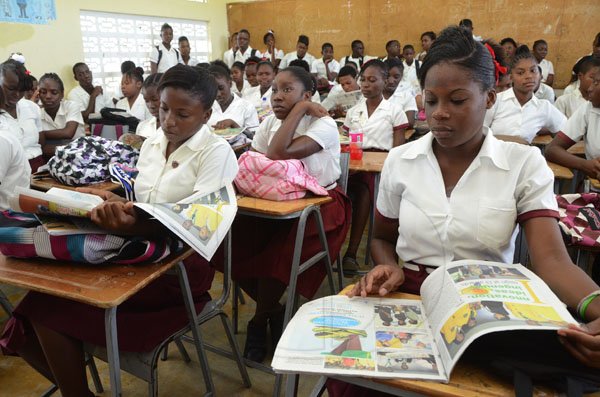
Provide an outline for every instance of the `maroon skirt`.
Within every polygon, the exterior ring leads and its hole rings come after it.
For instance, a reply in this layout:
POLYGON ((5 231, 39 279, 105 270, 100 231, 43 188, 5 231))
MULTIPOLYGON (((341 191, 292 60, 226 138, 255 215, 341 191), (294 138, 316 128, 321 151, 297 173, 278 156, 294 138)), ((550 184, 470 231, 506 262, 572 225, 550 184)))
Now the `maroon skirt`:
POLYGON ((353 191, 357 185, 363 185, 367 187, 369 191, 370 204, 373 205, 372 201, 374 197, 375 183, 375 173, 363 172, 357 172, 350 175, 348 179, 348 191, 353 191))
MULTIPOLYGON (((288 286, 289 282, 298 219, 284 220, 267 219, 243 215, 237 215, 232 227, 232 276, 233 280, 253 278, 274 278, 288 286)), ((336 259, 347 234, 351 212, 351 202, 338 187, 328 192, 333 201, 321 206, 320 209, 332 262, 336 259)), ((299 276, 297 287, 298 292, 307 298, 312 298, 320 286, 326 274, 325 266, 321 263, 312 267, 299 276)), ((301 259, 303 261, 317 253, 321 248, 316 225, 312 216, 307 221, 301 259)))
MULTIPOLYGON (((117 329, 119 349, 123 351, 138 352, 149 352, 169 336, 181 329, 189 322, 177 276, 171 275, 163 275, 123 303, 117 307, 117 329)), ((55 331, 98 346, 106 346, 104 321, 105 310, 78 302, 36 292, 29 292, 14 310, 14 316, 8 321, 0 340, 0 347, 4 354, 15 354, 25 341, 27 337, 33 333, 30 320, 38 323, 55 331)), ((197 312, 201 311, 210 298, 209 292, 214 274, 214 269, 209 262, 196 254, 184 260, 197 312)))
POLYGON ((31 168, 31 172, 33 173, 37 172, 38 168, 42 166, 46 163, 42 155, 39 156, 28 160, 31 168))

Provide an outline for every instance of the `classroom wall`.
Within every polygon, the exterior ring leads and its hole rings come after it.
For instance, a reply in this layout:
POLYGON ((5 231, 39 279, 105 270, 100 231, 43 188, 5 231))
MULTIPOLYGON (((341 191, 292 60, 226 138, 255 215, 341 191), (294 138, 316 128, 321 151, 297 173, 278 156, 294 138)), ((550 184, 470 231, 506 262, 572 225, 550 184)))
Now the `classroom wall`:
POLYGON ((311 41, 309 52, 318 57, 322 42, 329 41, 334 45, 336 60, 351 53, 350 44, 353 39, 360 39, 365 43, 366 54, 380 56, 385 55, 385 43, 391 39, 399 39, 402 45, 413 44, 417 52, 421 51, 420 36, 422 32, 430 30, 437 32, 449 24, 457 24, 461 18, 469 18, 473 20, 476 35, 494 38, 498 41, 508 36, 531 47, 535 40, 543 38, 549 43, 548 59, 553 62, 555 69, 555 88, 562 88, 567 84, 572 66, 578 58, 591 52, 593 40, 598 31, 598 22, 600 18, 600 0, 548 0, 540 2, 525 2, 521 0, 478 0, 449 2, 445 0, 411 1, 385 0, 266 0, 264 1, 227 3, 227 16, 230 33, 246 27, 251 33, 251 45, 264 51, 262 37, 269 28, 276 32, 277 46, 286 52, 294 50, 298 34, 307 34, 311 41))
POLYGON ((0 23, 0 59, 5 59, 10 53, 20 51, 26 56, 26 64, 36 78, 47 72, 57 72, 65 83, 67 91, 76 84, 72 77, 71 67, 76 62, 83 60, 83 49, 80 31, 79 10, 85 10, 155 16, 164 16, 166 22, 169 17, 178 18, 204 20, 209 22, 209 37, 212 44, 211 58, 223 53, 227 48, 226 0, 211 0, 206 4, 183 0, 154 1, 136 0, 56 0, 57 19, 46 25, 36 25, 12 23, 0 23))

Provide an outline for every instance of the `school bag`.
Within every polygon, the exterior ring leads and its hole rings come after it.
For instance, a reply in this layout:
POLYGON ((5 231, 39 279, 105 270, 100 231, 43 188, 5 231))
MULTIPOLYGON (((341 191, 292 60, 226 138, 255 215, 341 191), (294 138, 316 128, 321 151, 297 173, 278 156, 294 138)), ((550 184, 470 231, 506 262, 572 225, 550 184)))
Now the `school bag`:
MULTIPOLYGON (((255 57, 257 52, 257 49, 252 49, 251 52, 250 57, 255 57)), ((234 59, 235 59, 237 52, 238 51, 234 51, 233 54, 234 59)))
POLYGON ((568 397, 580 397, 584 394, 600 390, 600 370, 583 365, 567 352, 562 346, 555 331, 527 331, 519 330, 492 333, 477 339, 467 350, 463 359, 488 369, 498 375, 512 380, 516 397, 529 397, 533 395, 535 385, 543 385, 548 386, 568 397))
POLYGON ((580 194, 573 194, 557 195, 556 198, 558 204, 559 216, 559 226, 566 240, 571 244, 579 246, 594 247, 600 247, 600 195, 596 193, 584 193, 580 194))
MULTIPOLYGON (((162 58, 163 54, 162 50, 159 47, 159 45, 157 45, 155 46, 158 52, 158 58, 156 64, 159 65, 162 58)), ((175 52, 177 56, 178 61, 180 59, 180 55, 178 50, 176 49, 174 49, 175 52)))
POLYGON ((242 154, 238 160, 239 171, 234 180, 235 185, 241 193, 255 197, 278 201, 291 200, 302 198, 310 191, 315 194, 324 196, 328 195, 327 190, 320 186, 316 179, 307 173, 302 162, 298 160, 271 160, 263 154, 253 151, 249 151, 242 154))
POLYGON ((66 145, 58 147, 55 154, 48 162, 49 171, 52 177, 64 184, 72 186, 85 185, 107 181, 111 178, 109 163, 120 163, 130 168, 134 168, 139 157, 139 151, 121 142, 94 136, 79 137, 66 145))
MULTIPOLYGON (((126 110, 122 109, 114 108, 103 108, 100 112, 103 119, 97 124, 110 125, 124 125, 128 126, 128 130, 132 132, 136 130, 140 120, 133 116, 129 114, 126 110)), ((125 133, 129 131, 122 131, 125 133)))

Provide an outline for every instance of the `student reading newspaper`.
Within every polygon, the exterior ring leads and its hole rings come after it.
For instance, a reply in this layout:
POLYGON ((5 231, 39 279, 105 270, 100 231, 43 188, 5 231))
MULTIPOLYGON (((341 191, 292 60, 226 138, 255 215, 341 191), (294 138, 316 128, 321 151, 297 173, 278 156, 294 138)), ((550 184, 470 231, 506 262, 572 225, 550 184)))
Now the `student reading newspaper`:
MULTIPOLYGON (((579 313, 587 323, 581 326, 571 325, 557 332, 565 349, 581 362, 592 367, 600 368, 600 298, 599 287, 579 268, 572 263, 562 241, 557 223, 557 206, 552 190, 553 176, 540 153, 534 148, 497 140, 483 124, 486 110, 493 106, 496 96, 494 88, 498 74, 489 51, 461 28, 451 27, 444 30, 432 46, 420 69, 427 121, 432 131, 420 140, 392 149, 383 167, 372 246, 372 255, 377 266, 358 282, 348 296, 384 295, 396 290, 417 293, 422 282, 434 268, 458 259, 484 259, 510 263, 513 257, 516 222, 525 230, 533 269, 568 307, 584 309, 579 313), (441 245, 433 238, 430 223, 421 218, 428 216, 444 238, 441 245), (424 212, 416 211, 412 203, 417 203, 424 212), (398 267, 398 257, 404 264, 404 268, 398 267)), ((342 382, 328 382, 330 396, 360 395, 361 391, 342 382)))

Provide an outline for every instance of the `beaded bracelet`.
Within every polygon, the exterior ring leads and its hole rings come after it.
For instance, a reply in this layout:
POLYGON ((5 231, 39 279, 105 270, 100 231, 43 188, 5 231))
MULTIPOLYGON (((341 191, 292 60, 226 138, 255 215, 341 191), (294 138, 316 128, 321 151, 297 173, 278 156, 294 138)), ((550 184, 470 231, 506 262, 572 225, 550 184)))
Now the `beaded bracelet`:
POLYGON ((597 297, 600 296, 600 290, 597 290, 593 292, 582 298, 577 306, 577 312, 579 315, 581 319, 585 320, 585 315, 587 308, 592 301, 597 297))

